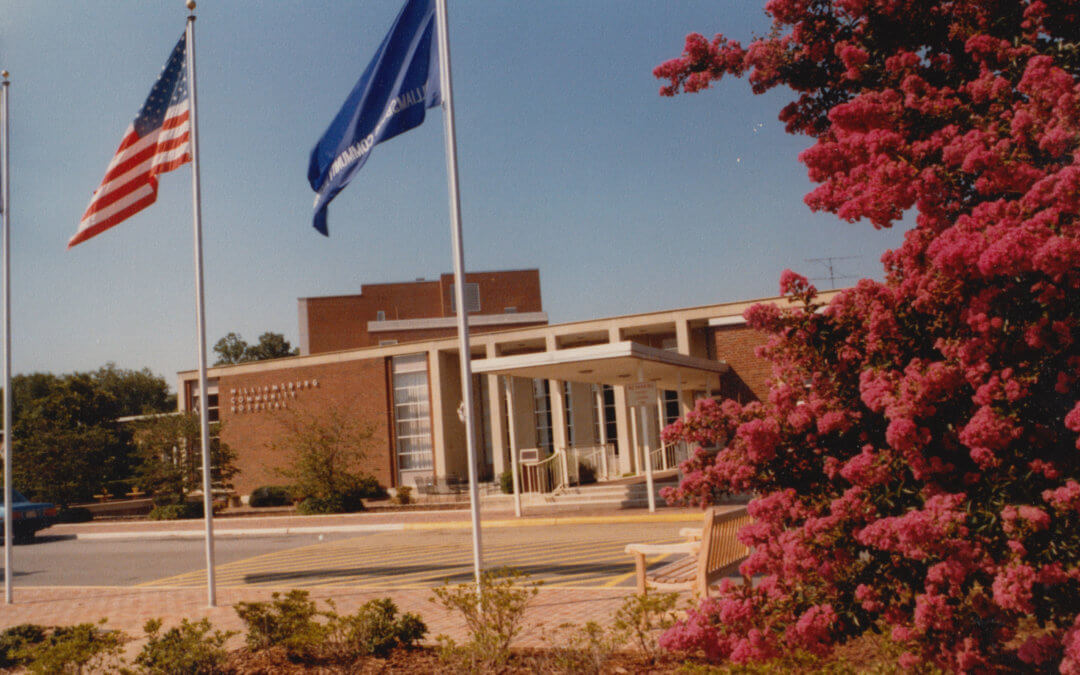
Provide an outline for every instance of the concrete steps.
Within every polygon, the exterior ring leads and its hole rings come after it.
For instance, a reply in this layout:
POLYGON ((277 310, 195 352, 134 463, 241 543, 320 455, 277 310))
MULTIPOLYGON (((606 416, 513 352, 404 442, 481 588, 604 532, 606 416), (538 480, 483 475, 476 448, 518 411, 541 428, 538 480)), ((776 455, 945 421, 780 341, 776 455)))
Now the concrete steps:
MULTIPOLYGON (((532 506, 550 505, 555 506, 612 506, 626 508, 647 507, 648 503, 647 485, 643 482, 638 483, 604 484, 571 487, 557 494, 525 493, 521 495, 523 505, 532 506)), ((481 501, 483 507, 502 508, 513 503, 513 495, 484 495, 481 501)), ((654 482, 657 506, 665 506, 667 502, 659 495, 661 488, 674 487, 678 483, 672 479, 654 482)))

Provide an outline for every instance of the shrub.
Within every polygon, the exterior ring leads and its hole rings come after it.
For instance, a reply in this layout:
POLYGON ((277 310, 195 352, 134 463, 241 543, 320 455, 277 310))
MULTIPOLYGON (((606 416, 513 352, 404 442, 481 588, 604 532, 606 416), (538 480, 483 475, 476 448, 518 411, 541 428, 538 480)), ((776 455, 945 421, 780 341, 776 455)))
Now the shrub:
POLYGON ((630 642, 644 654, 650 657, 654 656, 658 647, 658 632, 670 629, 677 620, 675 609, 678 598, 678 593, 661 593, 659 594, 636 594, 629 597, 615 614, 613 625, 614 630, 625 641, 630 642))
POLYGON ((790 87, 796 94, 780 115, 790 132, 807 136, 810 146, 799 155, 816 187, 804 200, 811 208, 877 227, 910 226, 900 247, 882 255, 884 281, 862 280, 823 303, 805 278, 786 270, 779 281, 788 303, 753 305, 744 314, 748 327, 769 337, 758 352, 773 365, 769 391, 759 402, 700 402, 696 411, 669 429, 666 439, 716 443, 718 454, 684 462, 685 479, 675 497, 709 501, 718 493, 756 492, 748 508, 755 521, 739 537, 754 550, 740 569, 754 584, 725 585, 669 636, 672 648, 705 650, 712 658, 759 662, 798 649, 820 654, 882 625, 905 650, 900 664, 928 663, 954 671, 1080 670, 1080 191, 1080 148, 1075 99, 1080 83, 1074 47, 1078 7, 1070 2, 768 2, 771 32, 747 47, 725 37, 687 36, 683 55, 656 67, 666 93, 703 90, 724 76, 747 76, 755 93, 790 87), (1031 636, 1023 625, 1033 618, 1047 632, 1031 636))
POLYGON ((72 626, 55 627, 43 641, 27 645, 16 651, 16 657, 31 673, 54 674, 115 671, 121 662, 120 654, 124 639, 120 632, 101 629, 89 622, 72 626))
POLYGON ((297 512, 302 515, 313 515, 339 513, 347 513, 363 511, 365 507, 361 498, 355 494, 345 494, 341 495, 333 495, 326 497, 307 497, 297 505, 297 512))
POLYGON ((502 472, 499 477, 500 489, 503 494, 513 494, 513 474, 511 470, 507 470, 502 472))
POLYGON ((319 613, 314 602, 309 599, 309 592, 301 590, 291 590, 283 597, 277 592, 273 593, 269 602, 238 603, 233 607, 247 628, 245 641, 248 648, 255 652, 273 647, 282 647, 290 658, 301 658, 316 654, 327 637, 327 628, 316 620, 319 613))
POLYGON ((589 465, 579 463, 578 468, 578 481, 580 485, 591 484, 596 482, 596 473, 594 468, 589 465))
POLYGON ((66 507, 59 510, 57 517, 58 522, 63 523, 77 523, 88 522, 93 519, 93 514, 89 509, 82 507, 66 507))
POLYGON ((399 505, 406 505, 411 504, 415 501, 412 495, 412 486, 402 485, 397 488, 394 498, 394 502, 399 505))
POLYGON ((446 636, 439 636, 440 654, 449 663, 459 666, 477 666, 492 669, 500 668, 507 663, 510 655, 509 647, 514 638, 520 633, 527 608, 538 591, 537 585, 518 586, 527 581, 528 575, 518 570, 506 567, 485 571, 481 575, 479 594, 474 583, 464 583, 454 586, 446 585, 434 589, 434 600, 450 611, 459 613, 465 620, 470 642, 460 647, 446 636))
MULTIPOLYGON (((204 518, 204 505, 202 501, 189 501, 182 504, 172 504, 158 505, 153 508, 148 515, 148 519, 155 520, 196 519, 204 518)), ((214 506, 215 511, 219 510, 219 505, 214 506)))
POLYGON ((46 637, 46 627, 34 624, 21 624, 6 629, 0 632, 0 668, 10 668, 24 663, 17 655, 28 647, 43 642, 46 637))
POLYGON ((236 632, 215 630, 211 633, 211 622, 205 617, 196 623, 183 618, 181 624, 161 634, 161 619, 153 619, 146 622, 144 628, 148 641, 134 661, 148 673, 164 675, 196 675, 209 674, 219 671, 227 660, 228 653, 224 647, 226 642, 236 632))
POLYGON ((291 408, 274 415, 281 428, 269 445, 271 452, 291 458, 288 467, 278 471, 291 482, 294 495, 301 500, 302 512, 311 513, 349 512, 363 510, 362 499, 386 496, 377 481, 364 471, 365 448, 370 443, 371 431, 361 420, 365 417, 344 407, 330 406, 316 412, 291 408), (307 506, 302 504, 311 499, 307 506))
POLYGON ((152 520, 173 520, 183 518, 184 509, 183 505, 177 504, 168 504, 164 505, 156 505, 149 513, 147 517, 152 520))
POLYGON ((328 634, 327 649, 340 657, 354 658, 358 656, 369 655, 384 657, 397 647, 412 648, 427 633, 427 628, 418 615, 408 613, 398 616, 398 608, 390 598, 385 598, 368 601, 353 615, 340 616, 334 611, 326 612, 328 634))
POLYGON ((292 504, 292 497, 290 488, 286 486, 261 486, 252 491, 250 495, 248 505, 252 507, 286 506, 292 504))
POLYGON ((387 498, 388 494, 384 486, 380 484, 376 478, 369 474, 362 474, 358 479, 354 492, 357 497, 370 500, 383 499, 387 498))
POLYGON ((605 663, 625 642, 624 636, 614 631, 608 630, 594 621, 590 621, 582 625, 564 623, 549 633, 545 631, 544 638, 547 648, 544 658, 547 663, 542 670, 563 673, 598 675, 602 672, 605 663))

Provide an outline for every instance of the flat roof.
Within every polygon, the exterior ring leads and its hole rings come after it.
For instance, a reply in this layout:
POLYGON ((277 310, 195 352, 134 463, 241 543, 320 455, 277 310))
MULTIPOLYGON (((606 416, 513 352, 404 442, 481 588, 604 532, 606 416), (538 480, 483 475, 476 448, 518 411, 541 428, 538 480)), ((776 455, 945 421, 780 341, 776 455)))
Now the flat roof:
POLYGON ((550 379, 596 384, 623 385, 638 381, 655 382, 658 388, 670 390, 687 389, 707 390, 719 384, 719 377, 730 369, 726 363, 685 355, 628 341, 476 360, 472 361, 473 373, 507 375, 525 378, 550 379))

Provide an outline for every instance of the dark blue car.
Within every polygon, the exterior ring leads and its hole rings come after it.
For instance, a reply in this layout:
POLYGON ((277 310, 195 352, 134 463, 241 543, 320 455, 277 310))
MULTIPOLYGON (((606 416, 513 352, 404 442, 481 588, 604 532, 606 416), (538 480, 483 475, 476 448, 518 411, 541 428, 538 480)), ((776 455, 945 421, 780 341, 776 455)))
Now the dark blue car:
MULTIPOLYGON (((19 491, 12 490, 12 511, 13 533, 14 539, 21 541, 27 541, 33 539, 37 531, 48 527, 56 522, 57 512, 56 506, 50 503, 37 503, 28 501, 19 491)), ((2 497, 2 491, 0 491, 0 536, 3 532, 4 516, 5 515, 2 497)))

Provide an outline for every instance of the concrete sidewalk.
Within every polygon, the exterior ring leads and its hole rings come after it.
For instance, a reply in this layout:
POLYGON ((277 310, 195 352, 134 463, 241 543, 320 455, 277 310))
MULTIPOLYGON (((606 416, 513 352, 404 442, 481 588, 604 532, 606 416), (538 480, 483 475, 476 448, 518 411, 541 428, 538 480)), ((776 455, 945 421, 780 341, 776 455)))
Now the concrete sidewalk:
MULTIPOLYGON (((236 603, 269 600, 273 591, 286 592, 290 587, 218 586, 216 607, 209 607, 206 588, 102 587, 24 587, 15 578, 14 603, 0 607, 0 629, 23 623, 65 625, 106 620, 106 627, 123 631, 134 640, 125 650, 130 658, 145 641, 142 627, 149 618, 161 618, 166 628, 176 625, 183 619, 196 620, 206 617, 219 629, 242 631, 243 626, 233 608, 236 603)), ((324 532, 352 532, 418 529, 458 529, 471 527, 468 510, 442 510, 368 513, 321 516, 272 515, 215 518, 215 537, 254 536, 324 532)), ((616 611, 634 591, 629 588, 541 588, 527 612, 523 634, 515 643, 519 646, 543 646, 545 635, 564 623, 581 624, 591 620, 609 626, 616 611)), ((323 600, 332 598, 341 613, 352 613, 368 600, 390 596, 401 611, 418 613, 429 627, 428 640, 443 633, 459 641, 467 638, 464 620, 433 602, 430 588, 383 589, 367 586, 354 588, 310 588, 311 597, 324 607, 323 600)), ((696 522, 702 517, 699 509, 667 507, 651 515, 647 509, 592 508, 563 511, 548 509, 518 519, 511 513, 483 513, 481 527, 529 527, 593 523, 696 522)), ((203 538, 202 521, 106 521, 55 526, 46 531, 47 535, 90 539, 203 538)), ((231 647, 242 646, 242 634, 231 639, 231 647)))
MULTIPOLYGON (((233 608, 236 603, 269 600, 274 589, 246 587, 219 587, 216 608, 208 607, 206 589, 172 589, 97 587, 93 588, 47 587, 25 588, 17 587, 14 592, 14 603, 0 608, 0 629, 24 623, 46 625, 69 625, 106 619, 106 627, 122 631, 135 640, 126 651, 133 654, 145 640, 142 627, 149 618, 161 618, 166 628, 178 625, 181 619, 197 620, 206 617, 219 629, 242 631, 244 627, 233 608)), ((626 588, 598 589, 542 588, 527 610, 524 630, 515 645, 535 648, 544 645, 543 635, 564 623, 582 624, 590 620, 609 626, 615 612, 634 591, 626 588)), ((326 608, 324 600, 332 597, 340 614, 352 613, 369 600, 386 597, 393 599, 400 611, 418 613, 428 627, 428 641, 442 633, 460 641, 468 637, 463 619, 431 601, 434 593, 424 589, 316 589, 309 589, 321 608, 326 608)), ((230 641, 230 647, 241 647, 242 638, 241 634, 230 641)))
MULTIPOLYGON (((215 537, 267 536, 299 534, 338 533, 471 528, 470 511, 465 510, 449 510, 380 512, 309 516, 301 516, 293 514, 229 516, 220 516, 213 519, 215 537)), ((652 514, 646 509, 623 509, 611 507, 569 508, 548 507, 544 509, 537 508, 517 519, 511 511, 484 511, 481 515, 481 528, 655 522, 696 522, 701 519, 701 511, 695 508, 665 507, 652 514)), ((203 520, 163 521, 137 520, 115 520, 75 524, 58 524, 45 531, 46 535, 90 539, 202 538, 206 535, 203 520)))

